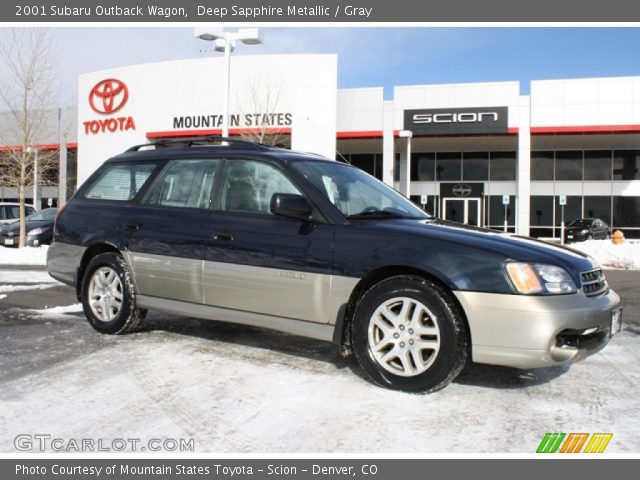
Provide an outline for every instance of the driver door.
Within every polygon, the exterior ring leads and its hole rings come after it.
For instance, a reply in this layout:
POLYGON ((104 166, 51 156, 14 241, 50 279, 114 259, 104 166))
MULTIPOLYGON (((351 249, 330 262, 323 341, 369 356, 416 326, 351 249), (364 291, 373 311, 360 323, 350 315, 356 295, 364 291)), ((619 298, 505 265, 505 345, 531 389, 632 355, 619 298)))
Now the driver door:
POLYGON ((329 297, 331 284, 333 229, 331 225, 314 223, 273 215, 270 210, 271 197, 275 193, 303 194, 280 167, 262 161, 238 159, 225 160, 223 180, 217 190, 217 210, 209 214, 206 229, 206 243, 203 282, 205 304, 236 310, 321 323, 329 322, 329 297))

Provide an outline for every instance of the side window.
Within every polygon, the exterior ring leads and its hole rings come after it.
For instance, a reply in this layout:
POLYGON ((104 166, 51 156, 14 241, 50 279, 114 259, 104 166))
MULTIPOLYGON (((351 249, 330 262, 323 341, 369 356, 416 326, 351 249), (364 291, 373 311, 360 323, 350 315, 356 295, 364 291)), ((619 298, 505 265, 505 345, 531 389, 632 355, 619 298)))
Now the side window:
POLYGON ((142 203, 146 205, 165 206, 187 208, 211 208, 212 189, 217 168, 221 161, 208 159, 206 160, 186 160, 174 161, 163 171, 147 193, 142 203))
POLYGON ((28 216, 34 213, 35 213, 35 209, 31 207, 25 207, 25 216, 28 216))
POLYGON ((133 198, 152 174, 157 165, 146 163, 144 164, 130 164, 114 165, 104 171, 84 195, 84 198, 93 199, 127 201, 133 198))
POLYGON ((281 171, 270 165, 261 162, 246 160, 232 160, 227 162, 226 174, 222 190, 221 201, 221 209, 226 211, 270 214, 270 202, 274 193, 302 194, 281 171))
MULTIPOLYGON (((9 206, 5 206, 5 214, 5 218, 8 219, 18 219, 20 215, 20 207, 17 205, 7 205, 9 206)), ((25 206, 25 216, 28 215, 28 210, 25 206)))

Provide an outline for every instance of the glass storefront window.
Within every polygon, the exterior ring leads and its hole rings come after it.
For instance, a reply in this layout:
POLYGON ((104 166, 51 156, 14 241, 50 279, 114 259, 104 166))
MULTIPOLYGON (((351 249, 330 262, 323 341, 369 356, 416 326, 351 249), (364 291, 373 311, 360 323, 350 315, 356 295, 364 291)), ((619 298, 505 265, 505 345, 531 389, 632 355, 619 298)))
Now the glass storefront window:
POLYGON ((640 151, 636 150, 622 150, 618 151, 614 151, 613 160, 613 180, 635 180, 640 179, 639 171, 640 163, 639 159, 640 155, 640 151))
POLYGON ((435 178, 435 153, 412 153, 411 168, 411 181, 433 181, 435 178))
POLYGON ((599 151, 585 151, 584 158, 584 180, 601 180, 610 181, 612 172, 611 170, 612 166, 612 150, 601 150, 599 151))
POLYGON ((631 197, 613 196, 613 227, 640 227, 640 197, 631 197))
POLYGON ((488 180, 489 162, 489 156, 488 152, 464 152, 462 165, 463 175, 463 181, 484 181, 488 180))
POLYGON ((556 181, 563 181, 582 180, 583 166, 583 151, 556 151, 555 172, 555 177, 556 181))
POLYGON ((554 151, 535 151, 531 153, 531 181, 554 181, 554 151))
MULTIPOLYGON (((582 218, 582 196, 566 196, 566 204, 564 207, 564 221, 566 225, 574 220, 582 218)), ((556 226, 560 226, 562 218, 562 207, 559 203, 559 197, 556 195, 555 200, 556 217, 555 222, 556 226)))
MULTIPOLYGON (((505 209, 505 205, 502 203, 503 199, 502 195, 493 195, 488 197, 489 199, 489 206, 487 214, 486 224, 490 226, 491 228, 502 229, 504 224, 505 209)), ((515 196, 510 196, 510 202, 507 206, 507 222, 508 226, 515 226, 515 196)))
POLYGON ((370 174, 370 175, 374 175, 375 171, 375 154, 352 154, 348 156, 351 164, 370 174))
POLYGON ((611 196, 584 196, 584 217, 591 218, 599 218, 609 225, 611 225, 611 196))
POLYGON ((549 226, 553 225, 553 216, 554 196, 531 196, 530 217, 530 226, 549 226))
POLYGON ((439 181, 461 181, 462 173, 462 165, 461 152, 447 152, 445 153, 438 153, 436 157, 436 179, 439 181))
POLYGON ((516 181, 516 152, 490 152, 490 174, 489 179, 493 181, 516 181))

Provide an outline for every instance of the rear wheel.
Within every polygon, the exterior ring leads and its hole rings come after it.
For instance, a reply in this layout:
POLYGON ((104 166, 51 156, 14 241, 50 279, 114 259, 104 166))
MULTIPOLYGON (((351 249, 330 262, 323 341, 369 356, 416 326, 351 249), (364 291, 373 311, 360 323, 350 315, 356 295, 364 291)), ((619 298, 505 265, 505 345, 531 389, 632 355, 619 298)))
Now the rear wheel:
POLYGON ((85 314, 89 322, 94 328, 102 333, 113 334, 123 334, 138 330, 142 325, 147 311, 136 307, 135 302, 136 294, 129 269, 124 259, 119 254, 110 252, 98 255, 91 260, 85 272, 82 289, 82 301, 85 314))
POLYGON ((467 360, 468 338, 466 323, 448 291, 439 285, 420 277, 412 276, 396 276, 382 281, 365 293, 357 307, 352 325, 352 338, 355 355, 364 372, 376 383, 388 388, 414 392, 431 392, 441 389, 451 382, 463 368, 467 360))

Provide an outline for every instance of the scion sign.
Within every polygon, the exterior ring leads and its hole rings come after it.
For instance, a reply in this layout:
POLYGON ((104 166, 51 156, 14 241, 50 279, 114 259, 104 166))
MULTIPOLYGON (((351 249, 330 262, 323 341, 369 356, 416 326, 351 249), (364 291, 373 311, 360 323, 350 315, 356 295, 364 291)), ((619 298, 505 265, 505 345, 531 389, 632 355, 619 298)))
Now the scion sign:
POLYGON ((475 108, 436 109, 404 110, 404 128, 411 131, 416 135, 443 135, 508 133, 508 107, 477 107, 475 108))

